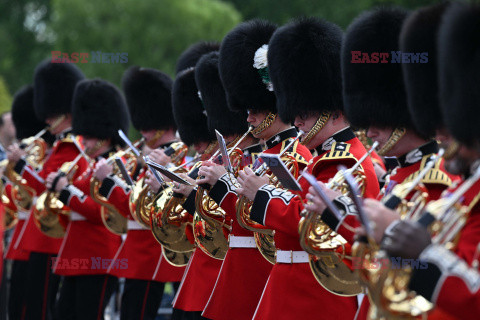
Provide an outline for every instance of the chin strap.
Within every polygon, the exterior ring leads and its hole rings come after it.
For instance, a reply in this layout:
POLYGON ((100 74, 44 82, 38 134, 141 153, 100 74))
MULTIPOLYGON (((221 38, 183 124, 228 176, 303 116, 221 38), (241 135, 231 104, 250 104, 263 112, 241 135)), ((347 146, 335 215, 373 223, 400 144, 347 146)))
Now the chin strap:
POLYGON ((406 132, 406 128, 395 128, 395 129, 390 136, 388 140, 385 144, 377 153, 378 155, 383 156, 391 150, 399 140, 403 137, 406 132))
POLYGON ((152 149, 153 149, 156 144, 163 136, 165 132, 165 130, 157 130, 155 134, 150 140, 145 142, 148 147, 152 149))
POLYGON ((301 142, 301 144, 305 145, 309 143, 312 138, 319 132, 321 131, 329 119, 331 115, 331 113, 327 111, 324 111, 320 116, 314 125, 304 137, 301 142))
POLYGON ((269 127, 271 126, 271 125, 275 120, 277 116, 278 115, 270 112, 269 113, 265 118, 256 128, 252 130, 252 134, 254 135, 258 135, 259 134, 269 127))

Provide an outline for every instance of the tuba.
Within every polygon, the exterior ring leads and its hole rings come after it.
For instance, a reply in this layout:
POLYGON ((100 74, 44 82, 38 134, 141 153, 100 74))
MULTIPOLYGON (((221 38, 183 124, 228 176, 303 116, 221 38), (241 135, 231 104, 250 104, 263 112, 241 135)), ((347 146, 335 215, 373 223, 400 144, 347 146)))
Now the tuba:
MULTIPOLYGON (((358 281, 358 277, 354 273, 344 262, 347 257, 346 247, 347 243, 345 239, 327 226, 321 219, 321 214, 304 210, 299 224, 300 243, 302 247, 309 255, 309 265, 317 281, 327 290, 334 294, 344 296, 352 296, 361 293, 362 289, 358 281)), ((365 181, 366 177, 363 169, 361 165, 366 158, 371 154, 378 144, 375 142, 366 154, 360 159, 348 170, 355 178, 357 185, 361 187, 360 193, 363 194, 365 190, 365 181)), ((339 170, 331 181, 327 184, 327 188, 341 192, 344 195, 350 195, 349 188, 345 180, 345 171, 339 170)))
MULTIPOLYGON (((254 232, 254 236, 257 247, 264 258, 274 265, 276 261, 276 249, 274 241, 274 231, 250 219, 250 212, 253 202, 243 196, 238 198, 236 206, 236 215, 238 223, 244 228, 250 231, 254 232)), ((298 177, 299 173, 299 169, 298 164, 294 156, 287 152, 290 148, 304 133, 303 131, 299 131, 296 138, 287 145, 279 155, 282 160, 294 177, 298 177)), ((272 174, 268 173, 267 165, 264 162, 255 172, 256 175, 262 176, 267 174, 270 181, 269 183, 277 187, 281 187, 281 184, 277 178, 272 174)))
MULTIPOLYGON (((33 210, 34 221, 41 232, 50 237, 57 238, 62 238, 64 235, 69 221, 70 209, 61 202, 56 196, 54 191, 48 190, 40 195, 33 210)), ((59 170, 60 174, 71 178, 78 169, 78 162, 83 156, 81 152, 72 162, 65 162, 59 170)))
MULTIPOLYGON (((99 194, 100 184, 101 182, 96 178, 92 176, 90 183, 90 194, 93 200, 102 206, 101 209, 101 218, 106 228, 114 234, 125 234, 127 231, 127 218, 120 214, 118 211, 106 198, 99 194)), ((138 162, 136 157, 129 148, 122 150, 118 151, 107 159, 107 163, 112 164, 116 158, 122 157, 125 161, 125 166, 129 175, 133 175, 136 171, 138 166, 138 162)), ((118 175, 119 168, 114 165, 113 174, 118 175)), ((143 143, 143 139, 141 139, 134 144, 137 146, 143 143)))
MULTIPOLYGON (((232 221, 228 221, 225 211, 209 196, 209 192, 210 186, 205 186, 199 185, 196 195, 195 200, 196 213, 194 217, 194 233, 197 244, 207 255, 217 259, 224 259, 229 246, 228 241, 228 236, 232 227, 232 221)), ((229 157, 231 168, 230 174, 237 176, 243 159, 243 153, 238 147, 253 129, 251 127, 243 135, 230 143, 231 146, 227 156, 229 157)), ((211 157, 216 158, 216 154, 211 157)))
MULTIPOLYGON (((353 247, 353 255, 362 260, 362 267, 358 271, 361 281, 368 289, 368 294, 372 303, 369 313, 369 319, 413 319, 421 316, 426 317, 427 313, 433 308, 432 304, 421 296, 409 291, 408 285, 412 269, 406 268, 392 268, 392 262, 388 255, 371 239, 368 244, 356 242, 353 247), (363 268, 364 262, 373 267, 363 268)), ((434 214, 438 219, 427 219, 431 221, 436 220, 432 230, 437 230, 431 234, 439 236, 445 232, 449 234, 457 234, 464 222, 466 210, 454 205, 468 188, 473 184, 466 183, 463 189, 456 192, 457 196, 452 199, 441 199, 431 202, 427 206, 428 194, 421 181, 442 156, 444 150, 440 150, 435 159, 429 162, 413 181, 408 181, 394 187, 390 195, 381 200, 388 208, 396 210, 402 219, 421 221, 426 214, 430 215, 434 214), (454 207, 456 212, 447 219, 444 214, 454 207), (452 230, 450 226, 452 217, 457 227, 452 230), (405 199, 414 191, 409 201, 405 199)), ((451 241, 451 237, 442 237, 445 241, 451 241)), ((476 178, 480 177, 480 173, 476 178)))
MULTIPOLYGON (((130 197, 129 206, 132 217, 141 225, 149 229, 151 228, 150 215, 154 201, 155 195, 145 183, 145 177, 144 177, 134 184, 130 197)), ((170 156, 174 165, 180 165, 184 158, 189 148, 182 142, 174 142, 164 151, 167 156, 170 156)))

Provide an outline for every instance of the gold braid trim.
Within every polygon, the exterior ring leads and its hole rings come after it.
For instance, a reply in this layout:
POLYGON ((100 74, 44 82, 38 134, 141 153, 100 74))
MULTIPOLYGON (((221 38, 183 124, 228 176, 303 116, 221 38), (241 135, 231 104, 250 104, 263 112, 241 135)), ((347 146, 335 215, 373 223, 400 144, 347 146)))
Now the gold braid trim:
POLYGON ((275 120, 277 116, 278 115, 270 112, 269 113, 265 118, 256 128, 252 130, 252 134, 257 135, 259 134, 269 127, 275 120))
POLYGON ((397 142, 403 137, 406 132, 406 128, 396 128, 392 133, 389 138, 385 145, 377 152, 378 155, 383 156, 392 149, 397 142))
POLYGON ((331 113, 327 111, 324 111, 320 116, 314 125, 303 139, 301 143, 304 145, 308 144, 313 137, 323 128, 329 119, 331 115, 331 113))
POLYGON ((206 155, 211 154, 214 149, 218 146, 218 141, 213 141, 212 143, 211 141, 205 150, 203 154, 206 155))
POLYGON ((460 147, 460 145, 457 141, 453 141, 447 148, 445 151, 443 158, 446 160, 450 160, 451 159, 455 156, 458 151, 460 147))
POLYGON ((157 141, 161 139, 165 132, 165 130, 157 130, 155 134, 150 140, 145 142, 148 147, 153 149, 157 141))

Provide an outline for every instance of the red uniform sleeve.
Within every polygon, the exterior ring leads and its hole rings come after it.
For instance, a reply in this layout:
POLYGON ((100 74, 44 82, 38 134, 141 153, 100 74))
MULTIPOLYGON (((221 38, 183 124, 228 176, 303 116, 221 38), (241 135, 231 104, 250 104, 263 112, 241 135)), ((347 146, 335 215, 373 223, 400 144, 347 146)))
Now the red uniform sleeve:
POLYGON ((474 315, 480 313, 480 275, 476 269, 472 268, 462 259, 442 246, 435 245, 431 245, 424 250, 420 256, 421 263, 419 268, 413 271, 410 283, 410 288, 427 299, 436 304, 437 308, 460 319, 470 319, 474 315))
POLYGON ((129 203, 130 201, 130 197, 131 189, 127 186, 125 182, 115 175, 107 176, 103 181, 99 190, 99 194, 106 198, 119 212, 123 216, 127 218, 127 219, 131 217, 130 207, 129 203))
POLYGON ((238 197, 235 191, 236 187, 234 183, 236 179, 232 174, 227 173, 221 176, 217 182, 212 188, 209 193, 210 197, 225 211, 229 218, 236 219, 235 215, 236 211, 236 204, 238 197))

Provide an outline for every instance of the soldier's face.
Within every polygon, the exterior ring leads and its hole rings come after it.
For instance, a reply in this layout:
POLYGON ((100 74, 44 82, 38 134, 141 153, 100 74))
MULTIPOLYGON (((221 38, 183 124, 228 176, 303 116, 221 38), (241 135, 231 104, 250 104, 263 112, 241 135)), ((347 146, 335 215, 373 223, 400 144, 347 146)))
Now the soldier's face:
POLYGON ((194 146, 195 151, 200 154, 203 154, 204 152, 207 148, 209 144, 208 142, 197 142, 199 143, 195 143, 194 146))
MULTIPOLYGON (((300 115, 295 118, 294 124, 298 129, 303 131, 305 132, 304 137, 311 130, 317 121, 320 115, 316 114, 311 114, 309 115, 300 115)), ((321 137, 317 137, 320 133, 319 131, 305 146, 309 149, 313 149, 322 143, 324 141, 316 141, 321 137)))
MULTIPOLYGON (((268 114, 268 112, 264 112, 254 111, 249 110, 248 113, 247 122, 252 126, 255 128, 259 126, 266 117, 268 114)), ((263 138, 263 136, 256 136, 256 138, 263 138)), ((263 132, 259 134, 260 135, 262 135, 263 132)))
MULTIPOLYGON (((393 131, 393 129, 389 128, 385 128, 369 127, 368 131, 367 132, 367 136, 374 141, 378 141, 379 143, 377 150, 380 150, 386 143, 389 139, 393 131)), ((389 155, 391 154, 386 154, 389 155)))
POLYGON ((460 175, 467 176, 471 173, 472 166, 474 162, 477 162, 480 157, 480 154, 478 150, 474 148, 469 148, 461 144, 458 150, 453 157, 447 162, 445 164, 446 169, 450 172, 454 174, 460 175))
POLYGON ((83 144, 85 147, 85 153, 89 156, 93 158, 95 158, 106 152, 109 148, 109 144, 107 140, 101 140, 97 138, 89 137, 85 137, 84 135, 83 140, 83 144))

